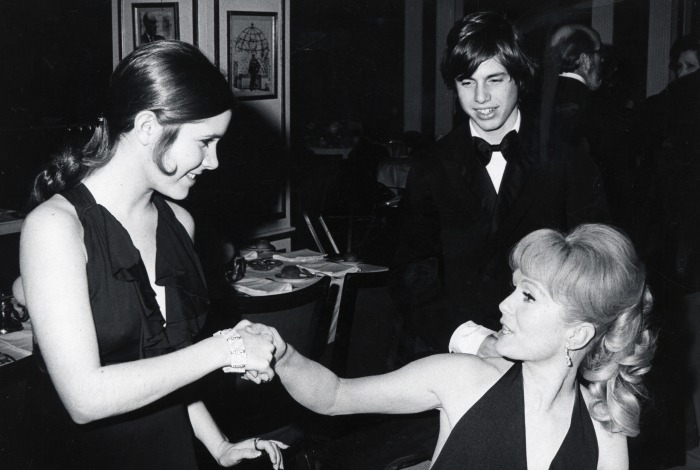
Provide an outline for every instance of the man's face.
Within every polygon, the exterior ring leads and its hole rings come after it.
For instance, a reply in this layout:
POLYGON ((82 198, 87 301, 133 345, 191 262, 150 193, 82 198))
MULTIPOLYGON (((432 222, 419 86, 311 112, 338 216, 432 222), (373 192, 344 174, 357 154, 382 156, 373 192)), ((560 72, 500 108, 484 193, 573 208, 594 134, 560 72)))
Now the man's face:
POLYGON ((677 78, 683 77, 699 69, 700 67, 700 63, 697 56, 695 52, 691 50, 687 50, 680 53, 679 58, 675 66, 677 78))
POLYGON ((593 91, 598 90, 602 84, 602 57, 599 46, 597 50, 587 55, 588 60, 584 72, 584 79, 588 88, 593 91))
POLYGON ((462 108, 481 131, 482 136, 491 143, 497 144, 507 132, 511 130, 517 119, 518 85, 503 66, 496 59, 492 58, 481 63, 475 72, 470 77, 455 81, 459 101, 462 108))

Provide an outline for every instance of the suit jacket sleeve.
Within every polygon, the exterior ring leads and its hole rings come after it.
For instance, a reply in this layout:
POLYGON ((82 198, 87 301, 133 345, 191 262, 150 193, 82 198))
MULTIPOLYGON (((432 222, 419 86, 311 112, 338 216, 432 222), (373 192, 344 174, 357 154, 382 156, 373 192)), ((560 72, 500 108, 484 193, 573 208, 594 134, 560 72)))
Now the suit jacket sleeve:
POLYGON ((570 230, 582 223, 606 223, 611 221, 601 174, 597 166, 590 157, 588 142, 583 138, 574 146, 564 144, 570 157, 566 158, 567 166, 567 224, 570 230))
POLYGON ((398 268, 409 263, 438 257, 440 250, 440 216, 431 182, 435 168, 434 155, 429 154, 416 157, 408 176, 405 190, 399 207, 400 213, 400 236, 395 263, 398 268))

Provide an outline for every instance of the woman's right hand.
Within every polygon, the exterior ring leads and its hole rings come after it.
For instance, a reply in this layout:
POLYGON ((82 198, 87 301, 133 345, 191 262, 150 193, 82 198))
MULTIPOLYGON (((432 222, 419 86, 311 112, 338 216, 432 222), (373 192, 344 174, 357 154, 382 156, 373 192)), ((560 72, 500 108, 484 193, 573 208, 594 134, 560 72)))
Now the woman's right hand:
POLYGON ((237 331, 244 343, 246 352, 246 372, 244 377, 256 383, 266 382, 271 381, 275 374, 271 364, 274 357, 275 347, 272 334, 268 331, 262 329, 254 330, 256 329, 249 330, 250 321, 242 320, 233 328, 237 331))
POLYGON ((274 355, 275 361, 279 361, 283 357, 287 350, 287 344, 275 328, 262 324, 256 324, 250 323, 246 328, 247 331, 251 333, 258 334, 265 333, 271 337, 275 348, 274 355))

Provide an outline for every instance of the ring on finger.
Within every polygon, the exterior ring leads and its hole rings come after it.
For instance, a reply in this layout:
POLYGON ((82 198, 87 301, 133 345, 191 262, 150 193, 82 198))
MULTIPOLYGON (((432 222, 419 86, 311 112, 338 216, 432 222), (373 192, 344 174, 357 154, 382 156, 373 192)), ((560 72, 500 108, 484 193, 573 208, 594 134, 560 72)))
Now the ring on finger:
POLYGON ((258 448, 258 444, 259 438, 255 438, 254 441, 254 449, 257 450, 261 450, 259 449, 258 448))

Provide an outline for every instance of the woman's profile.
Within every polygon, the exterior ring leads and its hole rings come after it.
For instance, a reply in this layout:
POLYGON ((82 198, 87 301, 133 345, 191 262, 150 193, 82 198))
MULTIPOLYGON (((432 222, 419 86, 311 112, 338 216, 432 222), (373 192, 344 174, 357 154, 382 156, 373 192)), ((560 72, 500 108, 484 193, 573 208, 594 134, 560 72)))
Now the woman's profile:
POLYGON ((646 396, 642 377, 649 370, 657 339, 647 327, 653 299, 646 284, 645 270, 627 236, 606 225, 585 224, 566 235, 546 228, 525 236, 510 253, 513 291, 500 305, 502 329, 498 333, 496 351, 504 357, 483 359, 470 354, 444 354, 427 357, 388 374, 345 380, 299 354, 272 330, 262 326, 248 327, 273 333, 277 347, 275 371, 294 399, 318 413, 330 415, 364 413, 414 413, 434 409, 440 410, 440 431, 431 469, 599 469, 621 470, 629 467, 626 437, 639 433, 640 398, 646 396))
POLYGON ((113 72, 98 125, 90 141, 79 151, 66 151, 36 177, 33 195, 35 207, 25 220, 21 233, 20 266, 23 290, 35 332, 35 354, 43 370, 32 400, 43 439, 34 455, 39 468, 197 468, 193 438, 197 437, 220 465, 227 466, 267 453, 275 468, 283 467, 279 442, 253 439, 231 444, 221 432, 191 384, 221 367, 241 373, 258 382, 274 375, 269 366, 274 347, 269 336, 248 334, 242 326, 204 338, 198 336, 207 314, 208 299, 202 271, 193 247, 194 225, 191 215, 173 201, 183 200, 204 172, 218 167, 216 148, 231 120, 234 97, 223 75, 196 47, 179 41, 162 40, 144 45, 125 58, 113 72))

